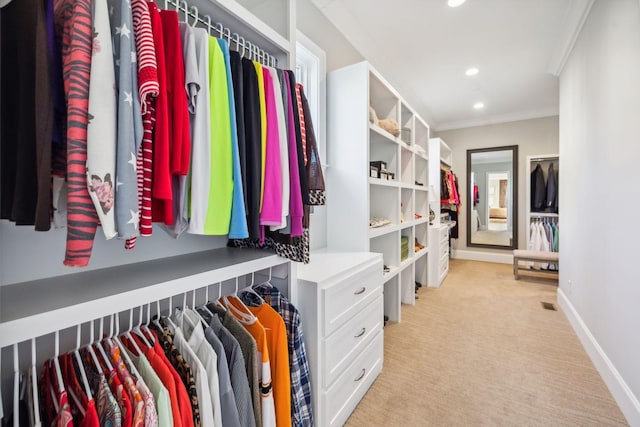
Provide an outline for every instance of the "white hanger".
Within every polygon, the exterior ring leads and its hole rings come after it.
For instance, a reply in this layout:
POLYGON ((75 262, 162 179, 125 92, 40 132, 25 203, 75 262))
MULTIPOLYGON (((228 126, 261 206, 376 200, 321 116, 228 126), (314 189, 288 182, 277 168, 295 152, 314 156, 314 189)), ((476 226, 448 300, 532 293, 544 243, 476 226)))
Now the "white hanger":
POLYGON ((78 368, 80 372, 82 381, 85 391, 87 397, 89 401, 93 399, 84 367, 79 353, 79 349, 81 345, 81 325, 77 325, 77 334, 76 349, 72 352, 75 358, 78 365, 78 368))
POLYGON ((98 373, 103 374, 103 371, 95 353, 92 345, 95 341, 94 340, 94 321, 90 321, 90 342, 87 348, 92 359, 96 369, 98 373))
POLYGON ((133 330, 147 347, 147 348, 151 348, 152 346, 147 339, 142 331, 143 308, 143 306, 140 306, 140 312, 139 321, 137 325, 133 328, 133 330))
POLYGON ((215 26, 215 28, 218 33, 220 37, 218 38, 223 39, 224 39, 224 28, 222 24, 220 23, 216 23, 215 26))
POLYGON ((194 21, 192 25, 192 27, 195 27, 197 25, 199 18, 199 12, 197 7, 195 6, 191 6, 190 10, 192 10, 192 14, 194 17, 194 21))
MULTIPOLYGON (((133 323, 133 308, 129 308, 129 328, 123 335, 127 338, 128 338, 132 345, 135 351, 136 355, 138 357, 143 354, 142 350, 140 348, 137 343, 134 339, 131 333, 134 326, 133 323)), ((116 327, 117 330, 119 330, 119 327, 116 327)), ((121 349, 124 350, 124 348, 121 349)))
POLYGON ((258 298, 261 303, 265 303, 265 300, 253 289, 255 277, 255 272, 251 272, 251 284, 247 287, 243 288, 240 292, 242 293, 244 292, 249 293, 254 295, 258 298))
POLYGON ((207 15, 207 31, 210 36, 211 36, 212 26, 211 21, 211 17, 207 15))
POLYGON ((13 423, 14 427, 19 427, 19 406, 20 396, 19 398, 20 390, 19 391, 20 383, 20 376, 18 360, 19 356, 18 351, 18 344, 14 344, 13 347, 14 378, 14 392, 13 405, 14 421, 13 423))
MULTIPOLYGON (((0 389, 0 422, 4 417, 4 412, 3 403, 2 392, 0 389)), ((0 352, 0 373, 1 371, 1 350, 0 352)))
POLYGON ((55 354, 53 359, 56 375, 58 382, 58 392, 63 393, 65 390, 64 383, 62 377, 61 370, 58 357, 59 357, 59 331, 55 331, 54 335, 55 347, 55 354))
POLYGON ((162 325, 160 324, 159 320, 161 316, 160 305, 160 300, 157 300, 156 303, 156 310, 157 314, 156 319, 152 319, 154 320, 152 321, 161 332, 163 329, 162 325))
POLYGON ((230 29, 226 28, 224 28, 223 34, 223 38, 226 39, 229 45, 229 48, 231 45, 231 33, 230 29))
MULTIPOLYGON (((113 337, 115 344, 119 347, 122 358, 125 360, 129 367, 130 371, 134 374, 137 379, 141 377, 132 361, 129 356, 127 350, 126 352, 125 347, 122 343, 116 333, 113 337)), ((117 313, 112 315, 115 316, 116 327, 116 331, 119 331, 119 317, 117 313)), ((137 351, 140 351, 135 342, 133 344, 137 351)))
MULTIPOLYGON (((38 385, 37 380, 38 378, 36 366, 36 339, 32 337, 31 342, 31 354, 32 358, 31 363, 31 382, 33 402, 34 424, 37 426, 41 425, 39 404, 38 385)), ((0 419, 2 414, 0 412, 0 419)))
POLYGON ((243 53, 246 47, 247 55, 247 59, 252 60, 253 49, 252 48, 252 44, 250 41, 246 40, 244 45, 243 48, 243 53))
POLYGON ((188 3, 184 0, 178 2, 181 4, 185 3, 184 4, 184 7, 185 23, 188 24, 189 14, 189 10, 188 3))
POLYGON ((178 328, 172 320, 171 318, 172 308, 172 297, 170 297, 169 300, 169 315, 165 317, 166 321, 168 322, 171 327, 173 327, 174 331, 178 329, 178 328))
POLYGON ((229 301, 227 296, 222 297, 222 300, 226 306, 229 311, 237 313, 244 317, 249 321, 255 322, 256 318, 251 311, 243 302, 237 295, 238 289, 238 282, 239 278, 236 277, 235 291, 233 295, 239 303, 240 307, 237 307, 229 301))
MULTIPOLYGON (((193 290, 192 295, 192 302, 191 311, 195 313, 204 326, 205 327, 209 326, 208 325, 208 324, 198 311, 196 308, 196 301, 195 303, 196 297, 196 290, 193 290)), ((208 286, 207 289, 208 291, 208 286)))
MULTIPOLYGON (((101 338, 103 335, 104 318, 100 318, 100 333, 98 338, 95 344, 99 351, 109 371, 113 371, 114 369, 109 357, 107 355, 101 343, 101 338)), ((110 328, 112 332, 113 321, 113 317, 110 317, 110 328)))

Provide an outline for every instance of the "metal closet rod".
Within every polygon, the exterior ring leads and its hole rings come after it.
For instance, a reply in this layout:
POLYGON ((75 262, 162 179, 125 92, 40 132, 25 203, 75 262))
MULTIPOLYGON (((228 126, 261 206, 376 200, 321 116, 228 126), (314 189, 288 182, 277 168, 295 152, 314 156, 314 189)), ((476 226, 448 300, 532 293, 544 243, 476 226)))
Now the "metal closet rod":
POLYGON ((205 25, 210 34, 213 30, 218 33, 222 39, 226 39, 231 47, 232 42, 236 44, 236 49, 242 56, 246 56, 249 59, 255 60, 267 66, 276 67, 278 59, 236 33, 232 33, 230 29, 212 21, 209 15, 200 14, 196 6, 189 6, 186 0, 164 0, 165 10, 170 5, 174 6, 177 12, 185 14, 187 24, 190 16, 195 19, 194 24, 200 23, 205 25))

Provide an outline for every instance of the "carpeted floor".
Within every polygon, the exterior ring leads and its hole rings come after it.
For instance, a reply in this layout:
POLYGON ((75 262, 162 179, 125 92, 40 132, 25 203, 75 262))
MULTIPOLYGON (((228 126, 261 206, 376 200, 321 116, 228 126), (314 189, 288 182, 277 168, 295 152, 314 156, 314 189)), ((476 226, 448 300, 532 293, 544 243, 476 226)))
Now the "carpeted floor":
POLYGON ((556 283, 553 279, 524 276, 518 281, 513 280, 512 265, 452 260, 449 274, 440 289, 420 289, 416 306, 402 306, 402 323, 385 326, 385 354, 383 371, 348 421, 346 426, 454 426, 461 425, 520 426, 600 426, 627 425, 625 419, 562 312, 542 309, 541 302, 550 302, 559 310, 556 300, 556 283))

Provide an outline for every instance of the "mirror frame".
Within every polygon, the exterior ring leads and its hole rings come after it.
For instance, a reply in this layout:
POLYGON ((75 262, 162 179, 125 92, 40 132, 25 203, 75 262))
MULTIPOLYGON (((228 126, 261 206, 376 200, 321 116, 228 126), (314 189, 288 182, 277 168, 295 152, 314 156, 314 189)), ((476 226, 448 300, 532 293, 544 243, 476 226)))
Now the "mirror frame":
POLYGON ((467 204, 466 213, 466 233, 467 247, 476 247, 507 250, 518 249, 518 158, 518 145, 507 146, 484 148, 467 150, 467 169, 466 184, 467 194, 465 200, 467 204), (471 158, 474 153, 492 152, 495 151, 511 151, 512 155, 512 178, 511 195, 513 203, 512 225, 513 231, 513 237, 511 241, 511 245, 498 245, 471 243, 471 211, 472 207, 470 201, 470 194, 472 194, 471 181, 471 158))

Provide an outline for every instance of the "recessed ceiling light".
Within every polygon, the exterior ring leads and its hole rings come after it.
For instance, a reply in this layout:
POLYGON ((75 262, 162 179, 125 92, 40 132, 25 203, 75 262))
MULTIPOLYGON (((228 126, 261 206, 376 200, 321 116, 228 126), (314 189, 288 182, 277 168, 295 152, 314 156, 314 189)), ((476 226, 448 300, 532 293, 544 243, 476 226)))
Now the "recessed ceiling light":
POLYGON ((479 110, 484 108, 484 106, 485 106, 483 102, 476 102, 473 106, 474 109, 479 110))
POLYGON ((447 2, 448 6, 453 7, 457 7, 463 4, 467 0, 448 0, 447 2))
POLYGON ((474 76, 478 74, 479 70, 479 69, 475 67, 471 67, 465 71, 466 76, 474 76))

